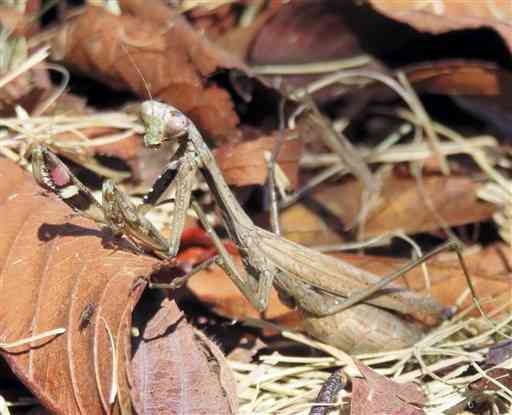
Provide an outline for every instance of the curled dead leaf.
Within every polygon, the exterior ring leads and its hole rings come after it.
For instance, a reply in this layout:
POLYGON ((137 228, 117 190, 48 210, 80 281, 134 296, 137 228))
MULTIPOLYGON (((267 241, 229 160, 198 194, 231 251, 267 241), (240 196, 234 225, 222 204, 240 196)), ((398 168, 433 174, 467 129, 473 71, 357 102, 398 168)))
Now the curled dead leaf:
POLYGON ((115 16, 98 7, 87 7, 82 14, 66 22, 58 28, 53 39, 54 56, 80 71, 94 77, 116 89, 129 89, 142 98, 148 99, 148 89, 152 96, 175 106, 189 115, 194 122, 211 136, 221 141, 236 139, 238 119, 229 95, 225 90, 210 82, 209 78, 218 69, 235 67, 244 68, 242 63, 218 50, 204 38, 198 35, 179 14, 167 15, 172 12, 167 8, 166 14, 169 18, 164 26, 138 16, 127 15, 115 16))
POLYGON ((135 350, 132 366, 134 378, 133 391, 134 403, 137 413, 146 415, 167 413, 184 414, 235 414, 239 411, 234 378, 221 351, 207 337, 196 331, 190 326, 174 302, 164 299, 157 309, 153 306, 152 316, 146 319, 146 324, 141 329, 141 335, 135 341, 135 350))
POLYGON ((456 95, 481 95, 485 96, 508 95, 512 89, 512 76, 510 72, 500 67, 493 63, 462 60, 440 60, 442 61, 423 63, 409 66, 401 69, 407 76, 410 81, 418 91, 437 94, 456 95))
POLYGON ((450 0, 419 2, 413 2, 406 0, 370 0, 369 3, 379 12, 391 18, 408 24, 420 31, 426 31, 437 34, 453 30, 470 29, 485 27, 491 27, 501 35, 511 50, 512 47, 512 32, 509 26, 509 21, 512 16, 509 4, 505 1, 466 2, 455 0, 450 0))
MULTIPOLYGON (((376 23, 368 13, 364 14, 359 13, 360 6, 349 2, 338 2, 302 0, 291 2, 285 2, 270 19, 265 20, 265 24, 259 31, 250 44, 247 59, 252 64, 264 67, 273 65, 316 64, 316 69, 321 68, 325 62, 350 62, 353 57, 361 58, 359 66, 382 70, 382 65, 375 59, 365 54, 371 38, 381 37, 381 25, 376 29, 376 23), (366 32, 362 36, 358 31, 366 32)), ((291 89, 305 86, 328 73, 336 70, 335 66, 331 71, 292 73, 282 70, 287 87, 291 89)), ((314 94, 315 98, 323 100, 331 99, 347 91, 342 85, 336 84, 325 88, 320 92, 314 94)), ((279 71, 275 74, 262 75, 277 81, 283 77, 279 71)))
POLYGON ((379 374, 354 358, 354 362, 360 371, 364 378, 357 378, 352 380, 353 388, 350 415, 382 414, 395 415, 421 415, 425 413, 421 407, 426 403, 426 398, 419 386, 413 383, 407 383, 401 384, 393 381, 379 374))
MULTIPOLYGON (((98 230, 94 223, 81 217, 73 216, 66 205, 41 191, 32 178, 11 162, 0 158, 0 211, 4 219, 0 232, 0 332, 2 343, 10 343, 58 328, 65 328, 64 334, 15 347, 4 349, 1 353, 14 372, 48 409, 57 414, 77 414, 132 413, 132 385, 142 382, 131 369, 131 322, 132 312, 151 274, 162 265, 159 260, 136 252, 126 240, 114 240, 105 232, 98 230)), ((202 390, 189 389, 188 402, 176 402, 185 406, 202 400, 202 390)), ((169 330, 160 340, 169 343, 182 341, 183 337, 166 325, 169 330)), ((169 306, 162 311, 160 320, 148 322, 148 327, 156 323, 161 330, 169 308, 177 309, 175 304, 168 302, 169 306)), ((172 374, 179 384, 187 376, 182 367, 172 374)), ((216 400, 227 407, 227 393, 220 392, 216 400)), ((180 328, 191 336, 192 330, 185 322, 180 328)), ((203 372, 195 370, 195 377, 205 377, 203 372)), ((158 372, 146 362, 146 369, 158 372)), ((156 399, 167 399, 167 396, 152 396, 156 399)), ((209 374, 207 381, 214 383, 209 374)), ((221 353, 214 354, 220 359, 221 353)))

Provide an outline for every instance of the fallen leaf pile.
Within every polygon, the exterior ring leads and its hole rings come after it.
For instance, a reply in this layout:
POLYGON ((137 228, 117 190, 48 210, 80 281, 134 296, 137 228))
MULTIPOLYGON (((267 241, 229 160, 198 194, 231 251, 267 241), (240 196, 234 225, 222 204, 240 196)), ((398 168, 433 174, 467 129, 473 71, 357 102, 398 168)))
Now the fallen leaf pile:
MULTIPOLYGON (((119 0, 42 2, 0 0, 0 356, 8 364, 1 368, 0 412, 22 414, 277 414, 330 413, 410 415, 445 413, 457 415, 509 413, 512 400, 510 297, 512 290, 512 130, 511 11, 508 0, 465 2, 457 0, 380 0, 335 2, 328 0, 119 0), (176 258, 158 259, 146 245, 132 242, 129 234, 118 236, 74 212, 49 191, 38 188, 31 172, 33 146, 43 144, 56 154, 96 197, 105 179, 110 179, 138 205, 160 175, 172 176, 176 164, 168 164, 188 134, 173 135, 160 148, 144 148, 144 128, 139 115, 141 101, 153 99, 171 105, 191 118, 210 149, 229 188, 213 188, 206 154, 194 154, 199 173, 192 180, 192 198, 201 205, 235 264, 256 287, 265 275, 259 267, 269 261, 279 270, 270 289, 267 308, 259 313, 214 259, 220 246, 189 209, 176 258), (385 278, 420 256, 450 241, 461 253, 443 252, 414 267, 381 290, 413 290, 423 302, 437 302, 438 315, 410 311, 404 313, 361 302, 332 316, 317 316, 296 308, 288 297, 296 277, 309 282, 328 274, 329 259, 274 238, 258 258, 246 259, 257 234, 248 222, 246 234, 233 236, 227 205, 236 199, 256 226, 278 232, 281 237, 336 258, 344 264, 385 278), (162 287, 187 274, 186 284, 178 289, 162 287)), ((174 198, 182 183, 176 183, 146 216, 168 239, 173 233, 174 198)), ((60 194, 64 199, 78 189, 67 185, 60 194)), ((304 285, 305 295, 317 295, 319 290, 304 285)), ((199 150, 188 146, 187 156, 199 150)))
POLYGON ((376 373, 364 365, 356 361, 355 363, 363 375, 363 379, 356 378, 353 382, 353 399, 351 407, 351 415, 361 415, 373 413, 378 413, 394 415, 419 415, 423 413, 421 406, 425 404, 425 397, 418 386, 411 383, 407 384, 399 384, 394 382, 383 376, 376 373))
POLYGON ((169 103, 187 112, 194 121, 212 136, 224 141, 236 139, 236 130, 238 119, 229 96, 224 90, 208 83, 208 77, 220 68, 244 68, 243 63, 233 58, 228 60, 228 56, 210 45, 207 40, 198 36, 178 14, 172 15, 169 8, 164 9, 169 21, 169 27, 161 27, 159 31, 155 32, 153 23, 141 17, 128 15, 117 17, 99 8, 91 7, 84 13, 68 22, 58 29, 54 39, 54 54, 60 60, 71 63, 83 73, 94 74, 99 79, 116 89, 130 89, 139 96, 146 99, 153 97, 169 103), (168 77, 169 72, 177 76, 168 77))
MULTIPOLYGON (((1 210, 6 222, 1 231, 1 292, 0 335, 4 343, 9 344, 59 328, 64 328, 66 333, 15 347, 7 347, 1 352, 15 373, 49 410, 64 414, 85 413, 92 414, 131 409, 133 399, 150 387, 148 372, 162 382, 155 367, 174 378, 165 385, 181 385, 174 388, 174 397, 198 392, 194 379, 203 379, 205 371, 213 371, 207 383, 211 396, 203 395, 202 407, 217 408, 221 412, 236 413, 236 402, 233 398, 233 384, 221 352, 213 352, 223 368, 223 374, 208 366, 210 360, 204 351, 217 347, 204 338, 197 338, 192 328, 181 317, 176 305, 167 300, 162 306, 164 316, 147 314, 143 321, 147 326, 141 327, 139 344, 132 360, 130 347, 132 313, 151 274, 160 267, 158 260, 138 253, 126 241, 114 240, 107 232, 99 230, 92 222, 71 214, 69 208, 37 187, 32 178, 10 162, 0 158, 0 174, 2 185, 0 189, 1 210), (162 346, 169 347, 174 364, 161 356, 162 346), (178 324, 176 331, 166 332, 170 324, 178 324), (191 368, 189 361, 195 361, 199 366, 191 368), (216 391, 212 380, 219 377, 216 391), (149 342, 156 335, 160 342, 149 342), (155 322, 146 323, 150 316, 155 322), (228 394, 223 387, 231 388, 228 394)), ((159 398, 174 399, 167 391, 151 401, 151 405, 157 405, 159 398)), ((145 404, 135 399, 135 407, 145 404)))

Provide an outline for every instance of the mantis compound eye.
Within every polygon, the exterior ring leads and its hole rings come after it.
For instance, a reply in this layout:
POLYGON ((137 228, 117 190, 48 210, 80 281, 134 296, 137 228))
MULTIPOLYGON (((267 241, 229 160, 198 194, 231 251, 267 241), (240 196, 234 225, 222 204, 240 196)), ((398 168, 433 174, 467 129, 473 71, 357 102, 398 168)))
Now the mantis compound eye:
POLYGON ((141 103, 140 116, 141 120, 145 127, 144 144, 148 147, 157 147, 165 141, 177 138, 186 134, 189 126, 189 119, 174 107, 152 100, 141 103))
POLYGON ((171 110, 167 112, 165 119, 165 126, 167 135, 170 137, 176 138, 186 134, 189 126, 189 120, 184 114, 177 110, 171 110))

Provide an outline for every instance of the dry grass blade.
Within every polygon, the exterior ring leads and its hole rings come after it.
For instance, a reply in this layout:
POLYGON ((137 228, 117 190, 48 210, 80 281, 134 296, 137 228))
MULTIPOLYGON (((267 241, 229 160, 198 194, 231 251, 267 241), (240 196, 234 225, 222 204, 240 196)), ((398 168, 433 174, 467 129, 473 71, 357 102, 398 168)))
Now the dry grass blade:
MULTIPOLYGON (((455 320, 448 322, 411 348, 389 352, 356 355, 367 367, 375 367, 375 371, 400 383, 421 380, 422 389, 426 392, 425 414, 437 414, 467 402, 468 396, 462 392, 472 382, 485 376, 484 372, 476 371, 471 375, 462 376, 470 367, 483 362, 495 335, 497 329, 504 329, 508 334, 512 334, 511 317, 505 317, 497 321, 497 327, 489 329, 485 319, 466 319, 460 323, 455 320), (462 344, 451 341, 454 336, 467 336, 467 329, 478 330, 477 326, 484 330, 479 336, 471 336, 462 344), (434 376, 430 380, 424 377, 426 373, 434 376), (479 350, 472 353, 466 350, 479 350)), ((296 356, 283 356, 277 353, 267 356, 262 356, 259 364, 241 364, 237 362, 229 362, 237 375, 240 391, 241 406, 240 412, 244 414, 269 414, 274 413, 303 414, 308 412, 321 385, 335 368, 344 368, 352 377, 358 372, 344 353, 329 346, 298 335, 291 336, 284 331, 284 335, 331 355, 327 357, 311 358, 296 356)), ((492 394, 510 399, 510 392, 501 385, 492 394)), ((348 404, 351 395, 346 391, 341 391, 341 405, 348 404)))
MULTIPOLYGON (((493 216, 499 228, 500 234, 505 241, 511 244, 512 222, 512 184, 509 178, 502 172, 504 169, 499 167, 498 159, 492 157, 485 151, 485 147, 474 147, 469 144, 476 138, 469 140, 457 132, 450 128, 437 122, 433 122, 431 127, 441 135, 445 137, 454 143, 464 146, 462 151, 472 157, 475 162, 487 177, 487 183, 478 193, 481 198, 493 203, 498 206, 499 211, 493 216)), ((397 111, 401 117, 413 123, 417 123, 416 117, 408 111, 402 110, 397 111)), ((505 163, 505 170, 510 172, 510 163, 505 163)), ((483 137, 476 137, 477 140, 483 137)))
MULTIPOLYGON (((500 208, 493 216, 493 218, 499 229, 500 236, 512 246, 512 193, 509 193, 501 186, 496 183, 490 182, 483 186, 478 193, 478 196, 482 199, 495 204, 500 208)), ((510 188, 512 188, 512 181, 509 181, 510 188)))
POLYGON ((35 52, 27 59, 21 64, 12 69, 7 73, 3 75, 0 79, 0 88, 4 87, 8 83, 25 72, 47 59, 49 55, 49 47, 43 47, 35 52))
POLYGON ((449 171, 448 166, 444 157, 440 151, 440 146, 436 131, 432 128, 430 119, 426 111, 412 88, 403 74, 398 73, 398 79, 400 83, 390 76, 378 72, 366 70, 347 70, 334 73, 312 83, 304 89, 295 90, 291 98, 298 99, 312 93, 332 84, 338 83, 349 80, 361 78, 380 82, 395 92, 399 97, 405 101, 417 118, 419 124, 424 130, 429 146, 440 162, 443 173, 447 174, 449 171))
MULTIPOLYGON (((367 163, 396 163, 425 160, 431 158, 433 154, 429 147, 423 143, 413 143, 409 144, 396 144, 384 147, 379 147, 377 151, 363 147, 358 147, 357 150, 362 156, 367 163)), ((468 138, 462 142, 441 142, 439 147, 440 151, 443 156, 470 153, 474 150, 481 149, 487 149, 497 148, 498 144, 495 138, 490 136, 468 138)), ((339 164, 339 158, 334 154, 305 154, 301 160, 301 167, 308 168, 315 168, 339 164)), ((337 174, 343 170, 341 167, 337 174)))
POLYGON ((8 343, 0 343, 0 349, 7 349, 14 348, 28 344, 36 343, 36 342, 57 336, 66 332, 66 328, 59 328, 51 330, 26 338, 22 339, 8 343))
POLYGON ((118 180, 124 179, 129 176, 126 172, 116 171, 98 163, 93 157, 96 152, 106 151, 111 148, 110 154, 114 154, 114 146, 125 140, 124 147, 120 146, 115 150, 122 154, 130 156, 135 134, 142 132, 140 125, 136 121, 136 116, 121 112, 100 113, 80 115, 29 116, 23 109, 18 108, 18 117, 0 118, 0 125, 6 128, 0 139, 0 153, 29 170, 29 165, 28 161, 31 150, 35 144, 43 143, 54 151, 101 175, 118 180), (97 137, 92 139, 89 135, 97 137))

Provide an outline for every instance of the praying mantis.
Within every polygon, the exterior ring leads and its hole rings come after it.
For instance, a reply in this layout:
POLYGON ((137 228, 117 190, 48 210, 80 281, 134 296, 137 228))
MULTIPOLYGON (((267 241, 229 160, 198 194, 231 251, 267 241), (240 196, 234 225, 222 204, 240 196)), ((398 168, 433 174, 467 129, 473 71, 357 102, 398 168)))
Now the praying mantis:
MULTIPOLYGON (((400 316, 415 313, 428 314, 440 319, 446 310, 433 299, 394 285, 392 281, 418 264, 416 260, 382 279, 375 275, 343 261, 320 253, 256 226, 240 205, 226 183, 212 153, 193 122, 175 107, 152 100, 141 103, 140 118, 145 127, 144 143, 148 147, 158 148, 164 141, 177 140, 179 145, 162 175, 157 178, 150 192, 144 197, 142 205, 136 206, 108 179, 103 185, 103 204, 98 203, 89 191, 50 150, 43 146, 35 147, 32 155, 34 176, 39 184, 56 194, 73 209, 103 226, 110 228, 115 235, 124 235, 135 244, 140 244, 162 258, 174 258, 179 250, 179 241, 184 227, 187 209, 191 206, 210 235, 219 253, 215 260, 254 307, 261 312, 267 308, 271 287, 275 287, 284 303, 303 311, 309 319, 310 332, 349 352, 363 352, 401 348, 412 344, 421 337, 422 331, 400 316), (199 204, 191 198, 192 183, 197 171, 201 172, 219 207, 229 236, 237 245, 244 268, 239 270, 207 219, 199 204), (169 240, 165 239, 144 215, 148 210, 157 205, 169 186, 175 186, 175 207, 172 220, 172 234, 169 240)), ((439 249, 426 255, 423 260, 437 253, 439 249)))

